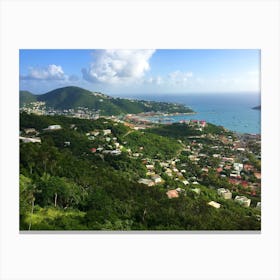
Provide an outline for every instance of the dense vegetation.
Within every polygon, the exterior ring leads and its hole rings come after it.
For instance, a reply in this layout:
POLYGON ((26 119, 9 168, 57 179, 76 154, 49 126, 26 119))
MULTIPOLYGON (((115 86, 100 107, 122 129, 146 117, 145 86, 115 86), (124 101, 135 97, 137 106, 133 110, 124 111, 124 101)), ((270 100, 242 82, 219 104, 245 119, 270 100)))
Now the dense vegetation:
POLYGON ((169 113, 175 113, 173 112, 183 113, 194 112, 189 108, 185 107, 184 105, 161 102, 137 100, 133 100, 120 98, 113 98, 104 94, 91 92, 87 90, 78 87, 70 86, 68 87, 60 88, 41 95, 32 95, 31 93, 23 91, 20 92, 20 102, 21 106, 29 104, 30 102, 39 101, 45 102, 47 107, 60 110, 67 109, 76 109, 79 107, 85 107, 99 112, 103 115, 117 115, 121 114, 146 112, 157 111, 161 111, 169 113))
MULTIPOLYGON (((260 223, 255 216, 255 209, 241 207, 232 201, 223 201, 223 208, 217 209, 207 206, 209 200, 222 201, 215 190, 206 186, 198 185, 201 189, 200 196, 193 192, 190 185, 185 188, 186 193, 175 199, 168 199, 166 195, 167 188, 176 188, 180 184, 165 177, 166 184, 152 187, 147 187, 137 182, 141 178, 145 177, 147 169, 142 161, 146 158, 152 158, 165 159, 172 158, 182 149, 182 144, 176 139, 168 137, 163 128, 165 136, 160 136, 152 132, 140 132, 131 130, 122 124, 105 119, 99 119, 95 121, 76 119, 59 116, 39 116, 22 113, 20 117, 20 129, 24 136, 26 128, 35 128, 37 136, 41 138, 42 143, 20 143, 20 230, 178 230, 231 230, 260 229, 260 223), (117 156, 96 152, 92 154, 91 149, 101 147, 109 150, 114 137, 122 147, 122 154, 117 156), (100 135, 90 139, 87 133, 91 131, 100 131, 104 129, 111 129, 110 141, 100 133, 100 135), (60 124, 63 129, 55 131, 42 130, 52 124, 60 124), (138 152, 144 154, 141 158, 130 156, 138 152)), ((198 170, 191 171, 192 165, 182 154, 181 163, 189 164, 189 170, 195 174, 198 170)), ((175 124, 174 130, 180 132, 175 124)), ((210 180, 209 187, 214 182, 210 180)))

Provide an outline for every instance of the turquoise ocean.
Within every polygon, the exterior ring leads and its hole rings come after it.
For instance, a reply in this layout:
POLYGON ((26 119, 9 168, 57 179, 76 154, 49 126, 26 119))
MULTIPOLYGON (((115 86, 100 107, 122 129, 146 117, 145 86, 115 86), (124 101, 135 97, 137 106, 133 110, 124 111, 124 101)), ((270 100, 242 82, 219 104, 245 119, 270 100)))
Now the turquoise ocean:
POLYGON ((193 109, 197 113, 193 115, 183 115, 169 116, 162 120, 163 122, 178 122, 181 120, 189 120, 191 119, 204 120, 211 123, 222 126, 230 130, 241 133, 260 134, 261 132, 261 111, 252 109, 252 108, 261 104, 261 95, 257 93, 248 93, 228 94, 230 93, 222 94, 223 93, 215 94, 199 94, 158 94, 150 95, 126 96, 132 98, 146 100, 170 102, 183 104, 193 109))

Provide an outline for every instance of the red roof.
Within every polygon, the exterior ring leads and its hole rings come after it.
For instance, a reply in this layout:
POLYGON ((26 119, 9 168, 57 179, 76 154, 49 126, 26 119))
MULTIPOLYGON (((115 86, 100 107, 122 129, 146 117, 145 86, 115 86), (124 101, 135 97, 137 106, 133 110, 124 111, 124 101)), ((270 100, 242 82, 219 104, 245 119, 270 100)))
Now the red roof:
POLYGON ((223 171, 223 169, 224 168, 220 167, 215 170, 219 173, 223 171))
POLYGON ((91 148, 91 152, 94 153, 96 152, 96 148, 91 148))

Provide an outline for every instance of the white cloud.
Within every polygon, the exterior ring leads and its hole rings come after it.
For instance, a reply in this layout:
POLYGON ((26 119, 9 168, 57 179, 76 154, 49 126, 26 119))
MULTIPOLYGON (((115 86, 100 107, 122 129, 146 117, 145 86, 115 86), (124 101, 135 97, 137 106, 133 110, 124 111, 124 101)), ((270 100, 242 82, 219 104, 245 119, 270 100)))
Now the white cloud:
POLYGON ((140 79, 144 76, 146 72, 150 70, 149 60, 152 56, 156 50, 98 50, 93 53, 94 60, 90 67, 82 69, 83 78, 90 82, 111 83, 115 83, 135 81, 140 79))
POLYGON ((162 77, 160 76, 156 76, 158 77, 150 77, 145 80, 146 83, 151 84, 160 85, 164 83, 164 81, 162 77))
POLYGON ((193 73, 191 72, 183 72, 178 70, 173 72, 172 72, 168 75, 168 79, 171 84, 175 84, 179 85, 180 84, 184 84, 190 81, 193 76, 193 73))
POLYGON ((63 70, 61 66, 53 64, 52 64, 42 68, 36 67, 30 67, 27 75, 22 75, 20 78, 23 80, 64 80, 67 78, 66 77, 63 70))

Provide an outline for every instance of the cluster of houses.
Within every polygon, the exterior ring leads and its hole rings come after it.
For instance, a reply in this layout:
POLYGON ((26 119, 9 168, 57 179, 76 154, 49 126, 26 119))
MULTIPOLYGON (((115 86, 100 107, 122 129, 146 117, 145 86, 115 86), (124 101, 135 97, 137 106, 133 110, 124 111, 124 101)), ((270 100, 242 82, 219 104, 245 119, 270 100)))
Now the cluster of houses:
MULTIPOLYGON (((252 200, 244 196, 236 196, 234 199, 235 203, 236 202, 242 206, 246 207, 250 207, 251 201, 252 200)), ((228 200, 232 199, 232 194, 228 189, 222 188, 218 188, 217 191, 218 195, 225 199, 229 199, 228 200)), ((215 208, 220 208, 221 206, 221 204, 217 202, 213 201, 212 201, 207 204, 215 208)), ((259 206, 257 207, 260 207, 260 203, 259 201, 259 206)))
MULTIPOLYGON (((242 172, 251 172, 257 180, 261 180, 261 172, 248 162, 244 161, 247 147, 241 144, 239 140, 233 140, 231 136, 219 135, 207 135, 211 139, 224 143, 221 145, 203 144, 198 142, 198 138, 202 138, 206 135, 201 135, 202 136, 190 137, 191 141, 189 145, 185 145, 183 150, 187 155, 190 162, 200 168, 202 174, 207 175, 212 168, 211 164, 211 160, 219 161, 218 168, 214 169, 218 176, 228 179, 228 182, 234 185, 242 186, 246 189, 255 190, 260 187, 260 183, 250 183, 242 178, 242 172), (205 152, 206 147, 210 152, 205 152)), ((186 164, 180 160, 180 154, 177 157, 172 159, 161 161, 157 159, 141 159, 147 170, 145 178, 139 178, 138 183, 151 187, 157 185, 162 185, 166 182, 162 179, 163 174, 173 180, 181 184, 182 188, 170 189, 165 193, 169 199, 176 198, 185 193, 185 188, 189 185, 191 186, 190 190, 197 194, 200 194, 200 189, 195 187, 202 179, 190 174, 186 164), (161 168, 160 172, 156 171, 155 164, 157 162, 161 168)), ((100 140, 101 144, 90 147, 90 152, 94 154, 109 154, 114 156, 118 156, 125 150, 132 157, 136 158, 144 156, 138 151, 133 153, 129 147, 124 147, 125 143, 120 144, 117 138, 113 134, 111 128, 88 131, 86 135, 90 141, 100 140)), ((24 136, 20 136, 21 142, 40 143, 41 139, 37 137, 38 133, 34 128, 29 128, 24 130, 24 136)), ((239 195, 234 197, 234 201, 245 207, 250 207, 251 201, 252 200, 243 195, 239 195)), ((232 199, 232 192, 224 188, 219 188, 216 193, 224 199, 232 199)), ((208 124, 204 121, 194 120, 187 122, 198 129, 202 129, 208 124)), ((61 125, 53 124, 44 129, 46 131, 54 131, 62 129, 61 125)), ((215 208, 219 208, 222 206, 217 202, 211 201, 207 204, 215 208)), ((125 124, 126 122, 116 119, 114 124, 121 123, 125 124)), ((71 146, 70 141, 65 141, 63 146, 71 146)), ((262 207, 259 201, 257 208, 262 207)), ((76 129, 75 124, 71 128, 76 129)), ((135 125, 133 125, 132 129, 135 129, 135 125)), ((143 149, 143 147, 139 147, 139 150, 143 149)), ((255 194, 251 192, 250 195, 255 194)))
POLYGON ((93 141, 97 138, 103 142, 104 144, 97 147, 93 147, 90 149, 91 153, 98 153, 108 154, 116 156, 120 155, 122 153, 121 149, 124 147, 118 142, 117 138, 112 135, 112 133, 111 129, 104 129, 102 130, 94 130, 87 133, 86 134, 89 140, 93 141))
POLYGON ((29 114, 44 115, 51 115, 49 116, 59 115, 68 116, 76 118, 87 119, 98 119, 100 115, 100 111, 98 110, 94 110, 84 107, 79 107, 76 109, 60 109, 62 110, 46 107, 46 103, 41 101, 35 101, 37 102, 32 102, 28 105, 24 105, 20 108, 20 112, 25 112, 29 114))
POLYGON ((45 115, 46 113, 46 109, 45 102, 39 101, 34 101, 36 102, 31 102, 31 103, 27 105, 23 105, 20 109, 20 112, 25 112, 29 114, 45 115))

